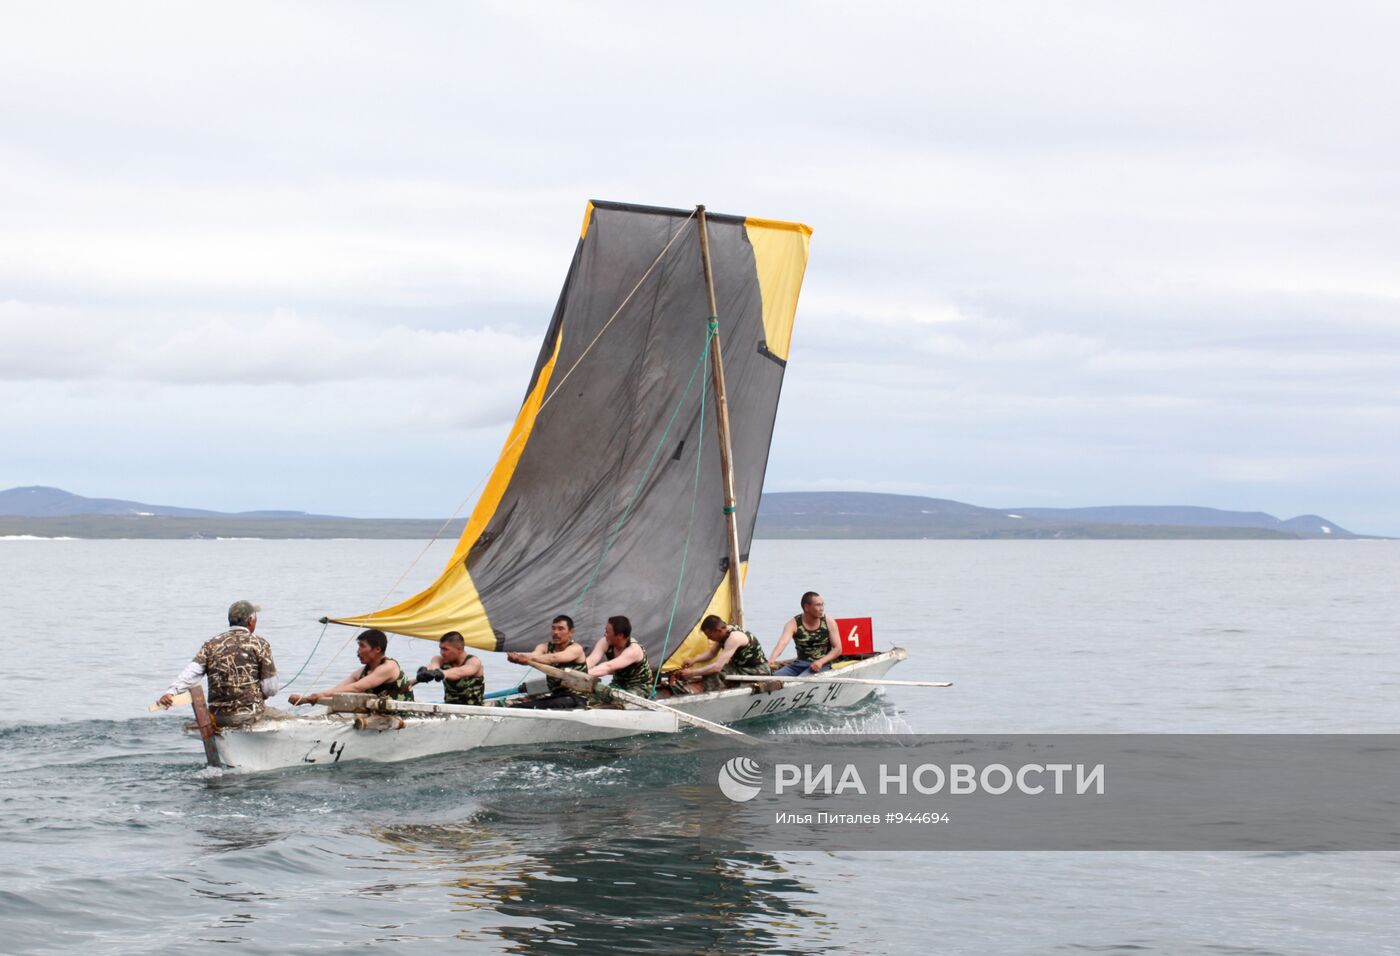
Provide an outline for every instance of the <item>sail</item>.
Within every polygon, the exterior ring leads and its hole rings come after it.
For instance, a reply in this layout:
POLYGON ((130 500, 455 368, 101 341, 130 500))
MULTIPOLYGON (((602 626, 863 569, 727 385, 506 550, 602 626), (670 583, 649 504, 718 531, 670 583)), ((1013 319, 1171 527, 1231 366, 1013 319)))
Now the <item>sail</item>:
MULTIPOLYGON (((626 615, 654 665, 674 656, 707 612, 728 613, 728 559, 714 399, 708 363, 709 309, 696 217, 693 212, 594 201, 588 205, 578 244, 523 401, 506 443, 445 570, 429 588, 390 608, 333 621, 434 640, 454 629, 473 647, 486 650, 528 650, 547 638, 552 617, 567 613, 577 621, 579 638, 592 646, 609 615, 626 615)), ((811 232, 805 225, 709 213, 707 220, 730 418, 741 561, 747 561, 811 232)))

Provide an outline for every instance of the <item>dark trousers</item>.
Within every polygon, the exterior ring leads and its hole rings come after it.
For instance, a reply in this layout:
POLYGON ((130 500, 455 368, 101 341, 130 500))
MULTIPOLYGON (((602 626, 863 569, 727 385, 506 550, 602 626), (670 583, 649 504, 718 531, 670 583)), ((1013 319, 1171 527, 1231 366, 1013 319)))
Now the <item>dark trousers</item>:
POLYGON ((530 698, 513 706, 532 709, 573 709, 585 706, 585 701, 576 695, 562 688, 543 696, 530 698))

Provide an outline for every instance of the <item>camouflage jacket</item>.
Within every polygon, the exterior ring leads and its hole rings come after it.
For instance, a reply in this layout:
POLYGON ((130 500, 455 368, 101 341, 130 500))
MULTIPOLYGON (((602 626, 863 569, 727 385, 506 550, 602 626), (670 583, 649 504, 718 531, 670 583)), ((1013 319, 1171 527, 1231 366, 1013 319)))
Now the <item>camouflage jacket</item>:
MULTIPOLYGON (((444 702, 448 704, 478 706, 484 704, 484 675, 479 675, 454 679, 444 678, 444 702)), ((463 665, 476 658, 472 655, 467 655, 463 665)))
POLYGON ((793 639, 799 660, 814 661, 830 653, 833 646, 827 619, 823 617, 817 628, 811 631, 804 626, 802 615, 798 614, 794 619, 796 624, 793 639))
MULTIPOLYGON (((573 662, 556 664, 554 666, 562 670, 580 672, 586 674, 588 669, 585 658, 573 662)), ((575 693, 563 683, 561 679, 549 675, 546 680, 549 691, 555 693, 562 689, 575 693)), ((551 642, 546 642, 545 653, 559 653, 571 646, 577 646, 572 640, 562 648, 556 649, 551 642)))
MULTIPOLYGON (((645 655, 639 661, 613 672, 611 686, 618 689, 644 697, 650 698, 653 692, 654 676, 645 655)), ((609 661, 618 655, 610 645, 604 654, 609 661)), ((629 637, 623 649, 632 646, 635 642, 629 637)))
MULTIPOLYGON (((414 701, 414 695, 411 682, 404 672, 400 665, 398 679, 388 680, 375 687, 369 689, 364 692, 374 694, 384 699, 402 701, 414 701)), ((358 676, 361 680, 368 676, 371 670, 370 665, 365 665, 358 676)), ((398 665, 398 661, 385 657, 384 661, 398 665)))
POLYGON ((726 674, 767 675, 771 672, 759 639, 751 633, 738 627, 731 627, 730 635, 736 633, 745 635, 748 639, 746 644, 735 651, 720 672, 726 674))
POLYGON ((214 718, 247 720, 260 718, 265 708, 260 681, 277 675, 268 641, 241 627, 234 627, 204 642, 193 661, 204 668, 208 682, 208 706, 214 718))

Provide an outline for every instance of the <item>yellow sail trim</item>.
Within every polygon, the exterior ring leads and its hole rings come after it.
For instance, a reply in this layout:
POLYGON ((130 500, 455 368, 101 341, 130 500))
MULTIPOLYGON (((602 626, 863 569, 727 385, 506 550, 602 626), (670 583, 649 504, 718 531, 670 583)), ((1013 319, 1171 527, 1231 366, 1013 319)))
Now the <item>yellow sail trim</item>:
POLYGON ((581 240, 586 238, 586 236, 594 209, 593 202, 589 201, 586 206, 580 236, 581 240))
POLYGON ((802 224, 747 217, 745 227, 754 255, 761 296, 766 346, 769 352, 786 362, 788 356, 793 323, 809 253, 811 228, 802 224))
POLYGON ((496 638, 476 588, 463 563, 457 563, 449 566, 429 589, 393 607, 360 617, 332 619, 335 623, 375 628, 399 634, 435 641, 450 630, 459 632, 468 646, 483 650, 496 650, 496 638))
POLYGON ((550 359, 541 369, 535 384, 522 406, 485 488, 443 573, 429 588, 395 606, 360 617, 331 619, 336 623, 375 628, 435 641, 445 632, 455 630, 461 633, 467 645, 484 650, 496 650, 497 640, 478 592, 466 568, 466 558, 497 510, 516 468, 545 397, 562 342, 564 330, 560 327, 550 359))
POLYGON ((562 342, 563 329, 561 324, 551 356, 538 375, 536 383, 522 406, 491 476, 473 511, 448 566, 465 558, 493 517, 512 478, 545 397, 562 342))
MULTIPOLYGON (((663 665, 662 672, 667 672, 680 668, 686 660, 697 658, 706 654, 712 645, 699 628, 699 622, 712 613, 727 621, 731 621, 730 579, 727 573, 707 607, 700 617, 691 631, 663 665)), ((746 578, 748 562, 741 562, 741 587, 746 578)))

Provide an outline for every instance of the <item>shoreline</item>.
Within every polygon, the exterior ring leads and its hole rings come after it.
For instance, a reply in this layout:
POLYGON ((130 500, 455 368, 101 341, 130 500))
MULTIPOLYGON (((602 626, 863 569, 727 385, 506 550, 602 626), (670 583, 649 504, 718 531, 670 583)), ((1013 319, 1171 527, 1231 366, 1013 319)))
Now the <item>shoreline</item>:
MULTIPOLYGON (((452 540, 461 536, 465 520, 445 522, 421 519, 359 519, 179 518, 155 516, 93 516, 36 517, 0 516, 0 540, 429 540, 435 537, 452 540)), ((886 526, 764 529, 761 522, 753 536, 755 540, 1035 540, 1043 541, 1090 540, 1396 540, 1376 535, 1323 535, 1292 533, 1260 528, 1046 523, 1015 528, 895 529, 886 526)))

